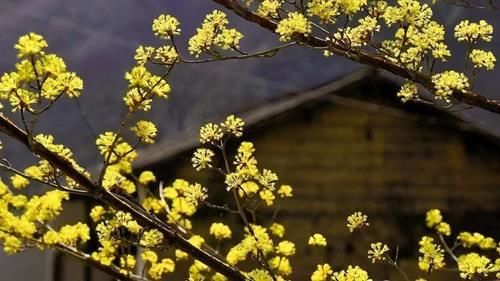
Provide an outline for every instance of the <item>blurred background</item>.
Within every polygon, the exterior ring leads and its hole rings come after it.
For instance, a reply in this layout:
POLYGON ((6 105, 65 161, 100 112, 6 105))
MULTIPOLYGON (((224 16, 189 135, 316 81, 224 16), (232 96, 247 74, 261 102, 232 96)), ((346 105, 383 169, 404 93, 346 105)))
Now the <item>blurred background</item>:
MULTIPOLYGON (((444 110, 422 105, 403 105, 394 98, 399 80, 384 73, 374 73, 344 59, 336 57, 326 58, 319 52, 294 46, 272 58, 222 62, 200 65, 180 65, 169 78, 173 91, 167 101, 158 101, 148 117, 158 124, 160 135, 158 143, 144 150, 144 156, 138 162, 138 169, 154 169, 165 182, 177 177, 201 181, 207 186, 218 183, 213 174, 193 174, 187 162, 190 151, 196 144, 195 134, 201 124, 222 118, 231 113, 241 113, 249 119, 251 126, 247 138, 256 142, 260 164, 277 172, 284 183, 289 183, 295 188, 297 197, 286 206, 283 219, 293 227, 305 231, 293 233, 298 240, 306 238, 318 225, 338 241, 330 250, 329 257, 346 263, 361 259, 364 254, 355 250, 355 238, 349 238, 344 227, 344 216, 359 208, 380 221, 381 227, 374 229, 378 236, 408 249, 406 255, 410 260, 418 234, 423 232, 423 215, 427 208, 442 207, 452 223, 460 225, 464 216, 476 218, 470 231, 484 230, 498 236, 498 228, 487 223, 499 215, 500 194, 498 190, 500 116, 477 109, 444 110), (389 216, 394 219, 384 221, 389 216)), ((0 72, 11 71, 16 59, 13 47, 19 36, 32 31, 43 34, 49 44, 49 50, 64 58, 70 70, 77 72, 85 80, 85 90, 78 102, 71 100, 62 101, 42 118, 38 130, 53 134, 58 141, 72 148, 77 159, 86 167, 98 167, 99 157, 93 143, 97 134, 116 128, 125 111, 122 98, 127 86, 122 75, 134 65, 133 57, 136 47, 141 44, 158 44, 151 32, 151 21, 161 13, 174 14, 182 22, 181 48, 185 50, 186 42, 207 13, 218 7, 210 1, 185 0, 181 1, 139 0, 104 1, 94 0, 0 0, 0 72)), ((14 256, 0 255, 1 280, 85 280, 89 275, 65 275, 54 271, 62 267, 50 252, 28 251, 14 256)), ((495 11, 468 9, 437 3, 436 17, 451 30, 461 19, 486 19, 496 27, 500 26, 500 18, 495 11)), ((240 46, 246 51, 257 51, 278 45, 277 37, 230 14, 231 24, 246 35, 240 46)), ((19 166, 27 165, 32 158, 23 148, 2 138, 5 144, 1 155, 19 166)), ((485 95, 500 98, 495 81, 500 73, 498 69, 480 75, 477 90, 485 95)), ((302 280, 311 270, 312 261, 302 261, 296 280, 302 280)), ((452 54, 463 58, 463 47, 449 39, 452 54)), ((499 51, 500 39, 496 37, 486 48, 499 51)), ((451 66, 461 69, 463 61, 452 61, 451 66)))

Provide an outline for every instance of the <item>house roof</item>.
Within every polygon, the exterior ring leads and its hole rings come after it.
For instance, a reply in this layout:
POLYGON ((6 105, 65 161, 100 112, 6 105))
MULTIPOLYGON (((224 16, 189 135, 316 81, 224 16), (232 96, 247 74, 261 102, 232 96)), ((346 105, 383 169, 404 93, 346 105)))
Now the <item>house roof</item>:
MULTIPOLYGON (((395 92, 391 91, 384 96, 373 96, 363 94, 356 96, 344 94, 341 90, 355 83, 363 83, 369 80, 374 80, 379 83, 387 82, 395 88, 399 82, 382 72, 368 68, 362 68, 336 80, 317 86, 310 90, 301 92, 293 92, 244 111, 234 113, 245 121, 245 128, 250 129, 255 125, 314 101, 325 103, 331 103, 341 106, 345 106, 363 110, 374 111, 400 118, 424 120, 431 124, 444 123, 466 133, 472 133, 486 140, 494 142, 500 146, 500 139, 486 131, 430 103, 410 103, 404 104, 395 96, 395 92)), ((141 150, 139 154, 140 156, 135 162, 135 168, 139 170, 145 169, 191 149, 199 145, 199 127, 195 126, 185 130, 174 138, 166 139, 155 145, 141 150)), ((219 116, 211 122, 220 121, 226 116, 219 116)))

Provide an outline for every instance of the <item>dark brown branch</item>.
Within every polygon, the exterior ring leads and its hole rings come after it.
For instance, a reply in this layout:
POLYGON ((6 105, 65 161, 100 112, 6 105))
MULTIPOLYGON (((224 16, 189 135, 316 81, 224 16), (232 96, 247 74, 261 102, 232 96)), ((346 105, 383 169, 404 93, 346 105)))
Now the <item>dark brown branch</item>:
POLYGON ((124 201, 120 197, 98 185, 85 175, 76 170, 70 162, 49 150, 39 143, 35 142, 30 143, 28 135, 6 117, 0 113, 0 131, 18 141, 35 154, 46 160, 80 185, 85 188, 92 194, 94 198, 115 209, 129 212, 136 221, 144 227, 158 229, 171 244, 187 253, 194 258, 202 262, 216 271, 224 275, 230 280, 241 281, 245 280, 243 274, 236 268, 229 265, 216 253, 212 253, 194 246, 184 237, 178 232, 155 216, 143 211, 142 207, 128 201, 124 201))
MULTIPOLYGON (((293 39, 299 42, 310 47, 327 49, 333 53, 359 63, 387 71, 397 76, 410 80, 419 84, 434 94, 435 90, 430 77, 405 68, 389 61, 380 55, 361 50, 354 51, 345 46, 332 42, 327 41, 318 37, 312 36, 296 35, 293 39)), ((210 0, 232 11, 244 19, 257 24, 264 28, 274 32, 277 27, 277 23, 254 13, 243 6, 235 0, 210 0)), ((500 101, 486 97, 470 91, 464 93, 456 91, 453 95, 455 99, 464 103, 481 108, 488 111, 496 113, 500 113, 500 101)))

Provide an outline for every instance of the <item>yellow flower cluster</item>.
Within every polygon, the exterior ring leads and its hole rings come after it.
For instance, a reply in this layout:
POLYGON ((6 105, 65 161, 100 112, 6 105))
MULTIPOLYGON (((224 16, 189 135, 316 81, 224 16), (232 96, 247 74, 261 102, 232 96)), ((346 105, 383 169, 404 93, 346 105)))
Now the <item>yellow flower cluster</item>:
POLYGON ((302 14, 298 12, 292 12, 287 15, 287 17, 279 22, 276 31, 280 36, 280 41, 287 41, 291 40, 293 36, 298 34, 303 35, 308 35, 312 30, 310 21, 302 14))
POLYGON ((368 273, 364 270, 357 266, 352 267, 354 266, 349 265, 347 270, 343 270, 338 272, 334 272, 332 276, 332 280, 341 281, 371 281, 373 280, 369 278, 368 273))
POLYGON ((383 261, 387 258, 385 256, 388 251, 389 251, 389 247, 387 245, 380 242, 376 242, 378 243, 371 243, 370 247, 372 248, 368 251, 368 258, 372 261, 370 262, 374 263, 378 261, 383 261))
POLYGON ((418 99, 418 88, 416 84, 414 82, 406 81, 402 86, 401 88, 397 94, 398 97, 400 97, 402 102, 406 102, 411 100, 418 99))
POLYGON ((231 248, 227 254, 226 259, 231 265, 235 265, 240 262, 244 261, 251 252, 256 256, 259 249, 265 255, 270 253, 274 251, 274 244, 272 240, 267 232, 267 229, 261 226, 252 224, 251 226, 254 233, 252 235, 247 228, 245 229, 246 233, 242 241, 231 248))
POLYGON ((181 179, 176 179, 171 186, 165 187, 163 190, 163 195, 166 200, 168 200, 169 208, 168 219, 169 223, 176 223, 180 225, 185 229, 190 230, 192 226, 188 218, 196 212, 199 206, 200 202, 204 201, 207 197, 207 190, 199 184, 193 184, 181 179))
POLYGON ((426 272, 429 272, 435 270, 439 270, 445 266, 444 257, 444 250, 438 245, 434 243, 434 239, 427 236, 423 236, 419 243, 420 246, 419 251, 422 254, 419 257, 419 262, 418 264, 420 269, 426 272))
POLYGON ((359 19, 359 25, 352 27, 347 27, 346 29, 340 28, 338 32, 334 34, 334 39, 352 47, 360 47, 366 45, 372 37, 374 32, 380 31, 380 26, 378 23, 378 19, 374 17, 369 16, 359 19))
POLYGON ((432 81, 436 90, 436 99, 442 99, 448 101, 451 96, 452 96, 454 91, 462 92, 466 92, 470 85, 468 79, 465 74, 454 71, 444 71, 446 72, 439 73, 432 76, 432 81))
POLYGON ((215 154, 214 153, 211 149, 205 148, 199 148, 193 153, 193 157, 191 159, 193 167, 198 171, 199 171, 206 168, 212 168, 212 158, 213 158, 215 154))
POLYGON ((175 268, 175 264, 173 260, 169 258, 165 258, 158 262, 158 257, 156 253, 152 251, 148 250, 143 252, 141 256, 143 260, 148 262, 149 268, 147 272, 149 277, 150 277, 154 280, 160 280, 164 274, 174 272, 175 268))
POLYGON ((479 233, 462 232, 458 235, 457 240, 460 241, 463 247, 468 248, 477 247, 483 250, 488 250, 497 248, 496 247, 496 243, 494 239, 490 237, 486 237, 483 235, 479 233))
POLYGON ((259 5, 257 12, 257 14, 263 17, 274 18, 278 17, 278 10, 281 6, 283 2, 283 0, 263 0, 259 5))
POLYGON ((156 36, 163 39, 167 39, 175 35, 180 35, 181 31, 179 27, 180 23, 175 17, 168 15, 163 14, 154 19, 152 26, 152 30, 156 36))
MULTIPOLYGON (((416 0, 398 0, 397 5, 388 7, 381 15, 389 27, 395 24, 399 26, 395 34, 394 39, 388 40, 384 40, 381 45, 387 59, 394 63, 399 64, 411 70, 418 71, 422 71, 424 58, 429 58, 445 61, 450 57, 451 53, 444 41, 445 30, 443 26, 435 21, 431 20, 433 13, 431 8, 426 4, 422 4, 416 0)), ((413 91, 406 93, 409 97, 413 91)))
POLYGON ((146 186, 147 185, 151 183, 156 182, 156 177, 152 171, 142 171, 138 179, 139 183, 146 186))
POLYGON ((140 245, 147 248, 155 246, 161 243, 162 242, 164 237, 162 233, 155 229, 151 229, 142 233, 142 236, 140 240, 140 245))
POLYGON ((86 225, 79 223, 75 225, 62 227, 59 232, 51 231, 46 231, 44 224, 51 222, 61 213, 63 202, 69 199, 68 193, 57 190, 50 190, 43 194, 29 197, 22 195, 15 195, 11 190, 4 182, 0 180, 0 244, 3 248, 4 252, 11 254, 19 252, 26 244, 33 245, 33 241, 36 241, 35 245, 41 248, 49 246, 43 238, 47 232, 49 236, 55 237, 55 243, 64 243, 76 247, 76 243, 88 241, 89 237, 89 230, 86 225))
POLYGON ((105 160, 109 160, 108 165, 104 173, 102 185, 107 189, 114 188, 118 188, 129 194, 134 193, 136 189, 135 183, 126 176, 132 173, 132 163, 137 157, 137 153, 133 147, 116 134, 112 132, 106 132, 99 135, 96 141, 96 145, 100 153, 105 160))
POLYGON ((153 74, 148 71, 144 65, 137 65, 125 74, 125 78, 129 83, 129 88, 123 99, 130 112, 138 110, 147 111, 151 109, 151 102, 154 97, 167 98, 168 93, 171 91, 170 85, 161 77, 153 74))
POLYGON ((230 239, 232 235, 231 229, 226 225, 222 223, 212 223, 211 227, 210 225, 209 233, 215 237, 218 240, 230 239))
POLYGON ((9 102, 14 112, 21 109, 29 111, 30 113, 43 112, 45 107, 49 107, 58 99, 64 95, 70 98, 78 97, 83 89, 83 81, 73 72, 68 72, 64 61, 59 57, 53 54, 47 54, 43 51, 48 45, 40 34, 30 33, 20 37, 18 42, 15 47, 18 51, 18 58, 21 60, 15 65, 16 70, 12 72, 3 74, 0 80, 0 98, 9 102))
POLYGON ((90 214, 89 214, 92 219, 93 222, 100 222, 103 218, 103 217, 106 213, 106 211, 103 206, 98 205, 94 207, 91 210, 90 214))
POLYGON ((356 229, 360 229, 366 226, 369 226, 368 220, 368 216, 367 216, 360 212, 356 212, 347 217, 347 226, 350 232, 352 232, 356 229))
POLYGON ((136 260, 134 256, 129 254, 126 255, 121 257, 120 258, 120 265, 121 269, 120 272, 127 275, 128 274, 132 274, 133 272, 133 270, 136 264, 136 260))
POLYGON ((130 129, 134 132, 141 142, 145 143, 149 143, 151 144, 155 142, 154 138, 156 137, 157 133, 157 129, 154 123, 153 123, 149 121, 141 120, 137 122, 135 126, 130 129))
POLYGON ((79 243, 84 243, 90 239, 90 231, 89 227, 85 224, 81 223, 78 223, 74 225, 66 225, 61 228, 58 232, 52 230, 45 233, 43 237, 43 241, 48 245, 53 245, 59 243, 73 247, 74 247, 79 243))
POLYGON ((314 246, 319 246, 326 247, 327 245, 327 241, 325 237, 322 234, 316 233, 309 237, 308 244, 314 246))
POLYGON ((213 47, 217 47, 223 50, 234 49, 239 49, 239 43, 243 36, 240 32, 235 29, 231 29, 226 26, 229 24, 226 14, 221 11, 216 10, 206 16, 201 27, 197 29, 197 33, 189 39, 188 46, 189 52, 197 57, 203 53, 206 53, 212 55, 219 55, 217 50, 213 47))
POLYGON ((473 63, 475 68, 484 68, 488 70, 493 70, 495 66, 496 58, 492 52, 477 49, 473 49, 469 56, 469 57, 473 63))
POLYGON ((459 24, 455 26, 455 32, 454 34, 458 41, 464 41, 472 43, 476 43, 479 40, 483 40, 487 42, 491 42, 493 31, 493 27, 485 21, 481 20, 477 23, 472 23, 467 20, 462 20, 459 24))
POLYGON ((312 0, 308 2, 307 11, 308 15, 318 17, 323 23, 335 23, 336 17, 340 14, 338 8, 337 1, 333 0, 312 0))
POLYGON ((317 269, 312 273, 311 277, 311 281, 327 281, 333 272, 333 271, 330 265, 328 264, 319 264, 318 266, 317 264, 317 269))
POLYGON ((449 224, 445 222, 441 221, 443 220, 440 210, 436 209, 430 209, 426 214, 426 223, 427 227, 435 229, 438 233, 448 236, 451 235, 451 228, 449 224))
POLYGON ((44 49, 48 47, 48 45, 44 38, 40 34, 30 33, 20 37, 17 44, 13 47, 18 50, 18 58, 22 58, 40 54, 44 49))
POLYGON ((416 0, 397 0, 397 6, 389 6, 386 10, 382 17, 383 17, 387 24, 390 26, 397 23, 406 24, 417 27, 422 27, 429 22, 433 14, 432 9, 426 4, 422 4, 416 0))
POLYGON ((460 273, 460 277, 464 279, 472 280, 476 279, 481 279, 485 277, 488 277, 490 273, 496 272, 500 271, 500 268, 491 263, 491 261, 488 257, 480 255, 476 253, 469 253, 458 257, 458 269, 460 273))

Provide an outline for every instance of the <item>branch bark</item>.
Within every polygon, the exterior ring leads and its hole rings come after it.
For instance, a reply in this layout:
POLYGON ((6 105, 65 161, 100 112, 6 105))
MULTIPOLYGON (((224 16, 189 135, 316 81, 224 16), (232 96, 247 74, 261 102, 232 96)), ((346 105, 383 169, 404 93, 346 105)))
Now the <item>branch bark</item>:
MULTIPOLYGON (((379 55, 362 50, 353 50, 339 44, 334 43, 315 36, 310 36, 297 35, 293 39, 307 46, 317 48, 326 48, 333 53, 359 63, 369 66, 385 70, 395 75, 412 81, 421 85, 430 92, 434 93, 435 89, 430 77, 414 71, 409 70, 397 64, 391 62, 379 55)), ((277 27, 277 23, 269 19, 262 17, 251 11, 242 5, 236 0, 210 0, 232 11, 247 21, 252 22, 274 33, 277 27)), ((500 101, 495 99, 491 99, 471 91, 463 92, 454 91, 453 96, 458 101, 495 113, 500 113, 500 101)))
POLYGON ((35 154, 46 160, 91 193, 93 197, 105 204, 117 210, 121 210, 130 213, 137 222, 144 227, 158 229, 174 247, 182 250, 187 253, 192 257, 202 262, 216 271, 226 276, 229 280, 240 281, 246 280, 243 274, 236 268, 228 264, 216 253, 211 253, 205 249, 201 249, 193 245, 176 230, 153 215, 145 211, 141 206, 122 198, 98 185, 86 176, 75 169, 71 163, 52 152, 39 143, 30 140, 27 134, 4 115, 0 113, 0 131, 24 145, 29 150, 35 154))

